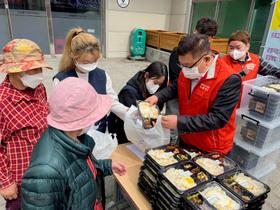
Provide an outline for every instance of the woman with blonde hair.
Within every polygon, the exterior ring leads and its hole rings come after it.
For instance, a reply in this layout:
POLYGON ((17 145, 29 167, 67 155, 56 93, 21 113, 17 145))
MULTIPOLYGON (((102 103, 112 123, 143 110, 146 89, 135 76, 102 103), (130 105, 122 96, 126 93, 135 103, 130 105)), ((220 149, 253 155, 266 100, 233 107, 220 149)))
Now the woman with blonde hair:
MULTIPOLYGON (((67 36, 66 41, 65 47, 59 68, 59 73, 55 75, 53 82, 54 86, 64 79, 68 77, 77 77, 85 80, 89 82, 94 88, 98 94, 106 94, 110 95, 113 100, 113 104, 110 110, 123 120, 124 114, 128 108, 119 102, 116 94, 112 88, 112 83, 111 79, 107 73, 103 70, 97 67, 99 57, 100 59, 101 52, 98 40, 94 36, 90 34, 85 32, 82 28, 77 28, 70 30, 67 36)), ((106 116, 96 123, 95 124, 97 130, 105 133, 107 121, 106 120, 106 116)))

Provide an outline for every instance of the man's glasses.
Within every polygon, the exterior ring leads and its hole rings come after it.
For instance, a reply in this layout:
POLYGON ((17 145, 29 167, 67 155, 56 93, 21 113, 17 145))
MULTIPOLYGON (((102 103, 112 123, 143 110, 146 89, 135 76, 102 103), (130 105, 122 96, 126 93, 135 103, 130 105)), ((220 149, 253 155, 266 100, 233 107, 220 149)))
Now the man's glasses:
MULTIPOLYGON (((201 56, 191 67, 186 67, 189 68, 193 68, 203 57, 207 55, 208 54, 205 54, 201 56)), ((178 66, 182 69, 184 67, 186 66, 181 65, 183 64, 177 63, 178 66)))

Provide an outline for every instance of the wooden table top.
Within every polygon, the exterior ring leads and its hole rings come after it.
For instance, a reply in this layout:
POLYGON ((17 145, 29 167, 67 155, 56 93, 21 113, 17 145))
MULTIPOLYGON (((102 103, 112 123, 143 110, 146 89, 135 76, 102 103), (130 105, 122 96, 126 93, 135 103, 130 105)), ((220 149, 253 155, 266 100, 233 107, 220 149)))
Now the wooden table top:
POLYGON ((118 176, 120 175, 114 173, 114 176, 116 180, 125 192, 137 209, 143 210, 148 209, 152 209, 151 204, 146 198, 142 192, 139 189, 137 185, 139 174, 140 168, 143 164, 142 160, 137 157, 133 152, 126 147, 128 145, 132 143, 128 143, 124 144, 118 145, 117 149, 113 152, 110 158, 114 161, 120 161, 124 163, 126 165, 127 169, 127 173, 123 176, 118 176))

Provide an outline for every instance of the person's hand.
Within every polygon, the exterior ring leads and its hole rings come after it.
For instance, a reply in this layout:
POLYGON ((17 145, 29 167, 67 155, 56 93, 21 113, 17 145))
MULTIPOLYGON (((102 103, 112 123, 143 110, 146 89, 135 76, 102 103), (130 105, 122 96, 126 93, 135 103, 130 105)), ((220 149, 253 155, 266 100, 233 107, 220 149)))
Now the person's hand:
POLYGON ((158 97, 154 95, 151 96, 144 101, 151 103, 150 104, 149 106, 152 106, 153 104, 157 104, 158 100, 158 97))
POLYGON ((14 183, 13 184, 5 188, 1 189, 0 190, 1 197, 2 195, 5 199, 10 200, 16 199, 18 198, 18 194, 17 196, 18 190, 17 185, 18 184, 14 183))
POLYGON ((245 69, 243 69, 246 75, 252 71, 253 71, 256 65, 257 64, 251 63, 249 64, 248 64, 243 68, 245 69))
POLYGON ((177 115, 169 115, 165 116, 162 116, 161 123, 162 123, 162 127, 168 129, 177 129, 177 115))
POLYGON ((118 161, 114 161, 113 163, 112 161, 112 168, 113 172, 119 174, 120 176, 125 175, 126 171, 126 167, 123 163, 118 161))

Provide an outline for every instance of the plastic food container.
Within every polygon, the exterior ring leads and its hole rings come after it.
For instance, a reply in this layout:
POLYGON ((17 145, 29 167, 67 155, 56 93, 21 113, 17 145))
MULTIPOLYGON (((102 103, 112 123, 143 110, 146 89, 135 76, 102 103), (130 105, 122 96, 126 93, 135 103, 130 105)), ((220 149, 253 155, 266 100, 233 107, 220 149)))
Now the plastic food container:
POLYGON ((168 182, 163 179, 164 180, 159 180, 158 183, 158 188, 162 190, 165 194, 170 196, 174 201, 175 199, 175 202, 181 202, 182 196, 182 195, 178 193, 175 189, 172 188, 168 182))
POLYGON ((151 173, 156 177, 160 176, 159 175, 159 170, 157 169, 153 166, 151 161, 146 159, 147 160, 143 160, 145 161, 143 162, 145 167, 149 170, 150 170, 151 173))
POLYGON ((153 106, 149 106, 149 102, 141 101, 137 100, 137 105, 139 112, 140 115, 143 121, 143 127, 146 129, 153 128, 156 123, 157 120, 160 113, 160 111, 157 105, 155 103, 153 106))
POLYGON ((212 176, 206 171, 192 161, 183 161, 176 164, 175 164, 171 166, 163 168, 160 172, 161 178, 162 176, 162 181, 166 182, 165 188, 166 187, 170 193, 172 195, 180 194, 179 199, 181 198, 182 194, 186 191, 195 187, 205 182, 208 182, 212 180, 212 176), (171 193, 171 189, 176 192, 176 193, 172 192, 171 193))
POLYGON ((143 165, 140 169, 140 173, 141 173, 148 179, 151 184, 156 185, 157 181, 157 179, 154 175, 153 172, 150 171, 150 169, 144 166, 143 165))
POLYGON ((184 206, 188 205, 190 209, 232 209, 236 210, 240 209, 244 209, 244 206, 242 202, 234 195, 228 190, 218 183, 214 181, 213 181, 197 187, 187 192, 183 195, 183 199, 187 202, 184 206))
POLYGON ((278 140, 280 132, 280 121, 271 122, 267 122, 263 120, 258 119, 253 116, 244 114, 241 110, 237 110, 236 113, 236 125, 237 125, 236 129, 235 138, 236 138, 256 147, 260 149, 265 149, 269 147, 273 144, 277 144, 279 148, 280 144, 278 140))
POLYGON ((218 152, 213 152, 205 155, 194 158, 193 161, 197 163, 199 165, 205 170, 209 172, 214 178, 231 170, 239 166, 235 163, 235 162, 222 154, 218 152))
POLYGON ((154 191, 145 184, 142 180, 142 179, 139 178, 139 180, 137 184, 137 185, 140 190, 145 196, 149 201, 150 203, 154 203, 153 202, 155 198, 155 191, 154 191))
POLYGON ((267 197, 267 195, 270 191, 270 190, 269 186, 268 186, 257 179, 246 172, 240 169, 235 170, 227 173, 223 175, 218 177, 218 182, 220 183, 226 188, 239 198, 244 204, 245 207, 248 208, 252 209, 256 209, 263 205, 264 201, 267 197))
POLYGON ((162 169, 164 167, 174 164, 183 160, 190 160, 191 158, 183 149, 176 145, 172 144, 167 144, 169 145, 166 145, 146 150, 146 160, 150 161, 153 166, 158 170, 162 169))
MULTIPOLYGON (((157 192, 158 196, 160 193, 162 197, 167 200, 167 203, 171 203, 173 206, 178 207, 180 204, 181 206, 181 203, 182 199, 179 199, 170 194, 170 192, 166 190, 163 186, 158 185, 158 189, 157 192)), ((182 195, 177 195, 180 196, 182 195)))
POLYGON ((269 153, 268 154, 264 152, 257 152, 250 150, 250 147, 243 147, 239 146, 238 141, 233 144, 232 150, 231 148, 230 152, 226 155, 238 164, 242 169, 247 170, 251 170, 255 168, 257 168, 256 169, 265 167, 265 166, 275 162, 277 159, 280 152, 280 150, 279 149, 269 153))
POLYGON ((176 210, 177 209, 181 206, 181 201, 180 203, 176 203, 172 202, 160 191, 157 192, 157 196, 156 196, 158 201, 163 205, 161 206, 170 207, 166 209, 172 209, 176 210))
POLYGON ((189 145, 183 148, 183 150, 187 152, 191 157, 191 159, 195 158, 195 157, 207 154, 207 152, 205 152, 191 145, 189 145))
POLYGON ((280 115, 280 82, 278 78, 271 76, 263 76, 265 77, 258 78, 244 82, 243 83, 244 86, 243 89, 241 104, 240 108, 243 110, 248 110, 249 114, 262 120, 273 121, 279 119, 280 115))

